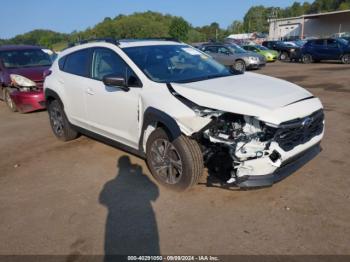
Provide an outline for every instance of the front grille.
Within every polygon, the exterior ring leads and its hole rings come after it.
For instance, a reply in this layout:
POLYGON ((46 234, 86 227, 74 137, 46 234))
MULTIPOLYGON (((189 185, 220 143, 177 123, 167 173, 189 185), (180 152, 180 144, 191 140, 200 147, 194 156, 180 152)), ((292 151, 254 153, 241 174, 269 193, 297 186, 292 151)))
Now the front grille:
POLYGON ((309 141, 314 137, 321 134, 324 128, 324 115, 323 110, 319 110, 307 117, 286 122, 281 124, 281 127, 277 129, 276 136, 276 141, 279 145, 284 151, 289 151, 293 149, 297 146, 301 144, 307 143, 309 141))

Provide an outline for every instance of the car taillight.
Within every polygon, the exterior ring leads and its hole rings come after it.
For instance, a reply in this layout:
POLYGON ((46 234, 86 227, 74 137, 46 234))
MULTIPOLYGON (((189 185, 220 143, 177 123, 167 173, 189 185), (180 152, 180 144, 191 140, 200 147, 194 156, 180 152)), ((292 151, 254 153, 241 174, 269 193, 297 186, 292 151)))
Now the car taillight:
POLYGON ((45 70, 43 73, 44 80, 47 76, 51 75, 52 71, 48 69, 49 70, 45 70))

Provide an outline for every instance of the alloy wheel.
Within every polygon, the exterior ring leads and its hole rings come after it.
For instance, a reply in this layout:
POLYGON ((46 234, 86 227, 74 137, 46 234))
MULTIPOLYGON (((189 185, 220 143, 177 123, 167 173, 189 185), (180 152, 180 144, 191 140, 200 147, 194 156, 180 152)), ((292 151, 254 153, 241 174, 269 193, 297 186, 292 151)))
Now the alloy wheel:
POLYGON ((302 60, 303 63, 307 64, 312 62, 312 56, 308 54, 304 54, 306 55, 303 55, 302 60))
POLYGON ((240 61, 239 61, 234 64, 234 68, 236 71, 243 72, 245 71, 245 66, 244 62, 240 61))
POLYGON ((350 55, 346 54, 348 55, 344 55, 342 58, 342 62, 345 64, 350 64, 350 55))
POLYGON ((151 165, 155 172, 157 177, 162 181, 167 184, 171 184, 172 185, 177 184, 180 180, 182 176, 183 170, 183 166, 182 161, 178 152, 171 142, 165 139, 157 139, 152 143, 150 151, 151 153, 151 165))
POLYGON ((64 121, 63 116, 59 107, 55 104, 50 107, 50 117, 53 129, 56 134, 56 135, 61 136, 63 135, 64 125, 64 121))

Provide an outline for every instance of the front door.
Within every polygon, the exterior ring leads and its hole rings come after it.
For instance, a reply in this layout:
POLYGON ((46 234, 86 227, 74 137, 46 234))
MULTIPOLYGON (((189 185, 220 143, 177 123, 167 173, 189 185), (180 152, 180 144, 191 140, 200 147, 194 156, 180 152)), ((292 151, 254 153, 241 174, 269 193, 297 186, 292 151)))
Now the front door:
POLYGON ((93 52, 91 71, 91 78, 90 83, 87 87, 86 92, 86 110, 89 121, 90 129, 99 134, 127 145, 134 148, 138 148, 139 124, 139 98, 142 90, 140 82, 135 74, 115 51, 105 48, 96 48, 93 52), (129 91, 125 91, 118 87, 114 87, 106 86, 103 82, 103 77, 109 75, 115 75, 125 78, 130 88, 129 91))

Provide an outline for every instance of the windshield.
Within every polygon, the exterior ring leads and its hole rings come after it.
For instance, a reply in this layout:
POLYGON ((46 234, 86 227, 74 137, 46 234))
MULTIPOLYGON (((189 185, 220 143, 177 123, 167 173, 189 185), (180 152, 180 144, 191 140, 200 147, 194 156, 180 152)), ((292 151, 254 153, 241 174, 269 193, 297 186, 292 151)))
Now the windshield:
POLYGON ((33 49, 29 50, 18 50, 0 51, 0 60, 1 58, 5 67, 10 69, 21 68, 35 67, 44 66, 50 66, 52 63, 50 56, 41 50, 39 49, 33 49))
POLYGON ((239 46, 235 44, 229 44, 228 48, 234 53, 247 53, 247 51, 239 46))
POLYGON ((264 51, 269 50, 269 49, 263 46, 259 45, 255 46, 257 48, 260 50, 264 51))
POLYGON ((157 46, 147 46, 123 48, 124 51, 143 72, 152 80, 156 82, 166 83, 175 82, 181 83, 197 81, 214 78, 228 76, 233 74, 230 70, 217 62, 209 56, 203 53, 198 50, 186 45, 161 45, 157 46))

